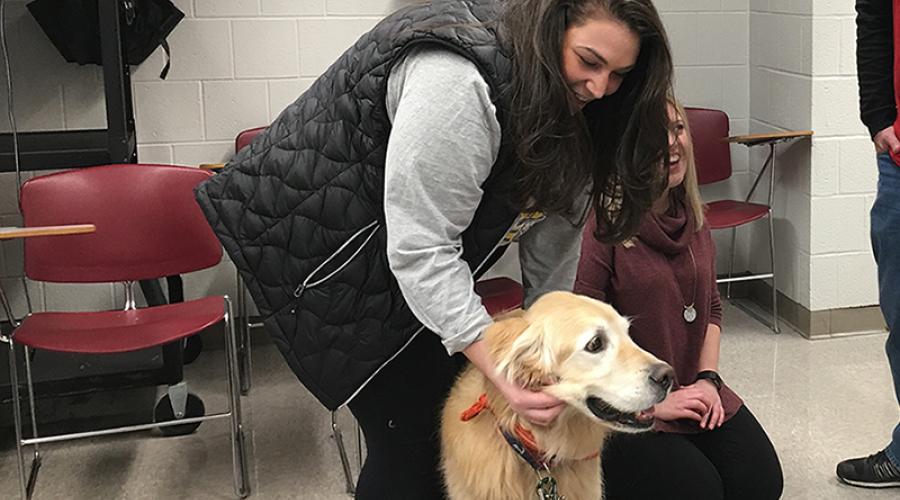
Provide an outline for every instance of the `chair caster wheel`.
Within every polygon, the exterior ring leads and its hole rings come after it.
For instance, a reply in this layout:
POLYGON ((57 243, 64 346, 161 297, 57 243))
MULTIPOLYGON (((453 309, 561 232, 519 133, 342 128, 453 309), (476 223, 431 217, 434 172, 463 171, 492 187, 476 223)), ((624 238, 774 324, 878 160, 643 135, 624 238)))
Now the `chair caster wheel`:
MULTIPOLYGON (((155 406, 154 411, 154 422, 163 422, 175 419, 174 413, 168 393, 160 399, 155 406)), ((187 395, 184 418, 197 417, 205 415, 205 406, 201 399, 192 392, 187 395)), ((163 436, 173 436, 186 435, 192 433, 200 426, 201 422, 188 423, 190 424, 161 427, 158 429, 163 436)))

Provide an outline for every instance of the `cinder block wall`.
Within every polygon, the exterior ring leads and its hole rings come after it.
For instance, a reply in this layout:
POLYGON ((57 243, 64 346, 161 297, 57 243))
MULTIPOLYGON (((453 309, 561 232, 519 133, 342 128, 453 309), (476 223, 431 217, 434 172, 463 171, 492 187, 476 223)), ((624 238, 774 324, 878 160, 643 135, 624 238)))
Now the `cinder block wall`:
MULTIPOLYGON (((856 123, 851 0, 815 1, 779 0, 655 0, 671 38, 676 66, 676 92, 685 105, 720 108, 730 113, 732 134, 791 128, 817 128, 817 141, 786 148, 779 183, 776 210, 782 292, 812 310, 873 303, 873 267, 866 237, 867 212, 874 190, 874 170, 862 128, 856 123)), ((268 123, 362 33, 393 9, 412 0, 173 0, 187 16, 169 38, 173 65, 166 82, 156 78, 164 62, 159 50, 132 73, 140 161, 193 165, 226 161, 233 152, 233 137, 239 130, 268 123)), ((100 68, 66 64, 24 9, 24 0, 9 2, 7 17, 15 95, 15 113, 20 130, 78 129, 106 126, 100 68)), ((119 306, 122 291, 110 286, 71 286, 29 284, 35 309, 78 309, 119 306)), ((733 145, 734 179, 703 189, 708 199, 743 195, 763 158, 733 145)), ((17 315, 25 310, 21 279, 21 244, 7 242, 0 245, 0 279, 15 299, 17 315)), ((234 273, 227 261, 217 268, 187 279, 187 296, 234 290, 234 273)), ((14 175, 0 173, 0 225, 17 225, 14 175)), ((750 231, 738 239, 737 269, 768 265, 753 258, 766 234, 750 231)), ((517 276, 515 253, 511 251, 495 273, 517 276)), ((718 235, 720 270, 725 270, 728 236, 718 235)), ((0 99, 0 130, 8 130, 4 99, 0 99)))

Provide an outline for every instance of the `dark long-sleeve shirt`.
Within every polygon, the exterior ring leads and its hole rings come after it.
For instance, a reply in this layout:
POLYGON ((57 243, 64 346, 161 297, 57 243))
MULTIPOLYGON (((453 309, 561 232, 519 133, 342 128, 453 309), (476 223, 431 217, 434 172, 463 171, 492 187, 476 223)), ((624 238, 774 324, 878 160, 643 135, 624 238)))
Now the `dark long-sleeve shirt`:
MULTIPOLYGON (((613 246, 597 242, 592 235, 597 223, 593 217, 588 221, 582 243, 582 254, 576 278, 575 291, 610 303, 618 312, 631 318, 630 335, 639 346, 672 365, 676 372, 676 387, 694 383, 699 369, 700 356, 709 324, 720 325, 722 314, 719 294, 715 281, 715 251, 708 226, 695 232, 693 220, 683 205, 679 204, 667 214, 645 216, 637 236, 627 243, 613 246), (685 321, 683 315, 685 306, 693 301, 697 314, 696 320, 691 323, 685 321)), ((656 430, 668 432, 700 432, 699 424, 691 419, 671 422, 657 421, 656 430)), ((741 407, 741 399, 724 384, 720 394, 727 420, 741 407)))
POLYGON ((861 119, 872 136, 882 130, 895 124, 897 117, 897 104, 895 99, 894 32, 893 3, 900 3, 895 0, 856 0, 857 20, 857 65, 859 85, 860 109, 861 119))

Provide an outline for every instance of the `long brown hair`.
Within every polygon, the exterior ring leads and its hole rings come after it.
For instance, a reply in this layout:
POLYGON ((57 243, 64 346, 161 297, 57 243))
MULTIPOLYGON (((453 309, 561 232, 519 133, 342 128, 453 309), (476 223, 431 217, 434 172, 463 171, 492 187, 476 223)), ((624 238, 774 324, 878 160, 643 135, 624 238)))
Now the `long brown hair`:
MULTIPOLYGON (((666 35, 657 11, 650 0, 504 0, 500 29, 504 40, 510 44, 513 55, 513 75, 509 129, 515 157, 522 171, 518 187, 519 202, 528 207, 549 212, 570 214, 577 199, 592 185, 591 204, 598 216, 597 239, 618 243, 636 232, 641 218, 664 189, 666 180, 659 170, 660 162, 667 161, 667 131, 666 98, 671 89, 672 63, 666 35), (590 103, 579 113, 571 114, 568 98, 568 86, 562 73, 562 42, 567 28, 599 14, 621 21, 640 38, 640 52, 637 62, 616 93, 590 103)), ((584 214, 571 214, 578 220, 584 214)))

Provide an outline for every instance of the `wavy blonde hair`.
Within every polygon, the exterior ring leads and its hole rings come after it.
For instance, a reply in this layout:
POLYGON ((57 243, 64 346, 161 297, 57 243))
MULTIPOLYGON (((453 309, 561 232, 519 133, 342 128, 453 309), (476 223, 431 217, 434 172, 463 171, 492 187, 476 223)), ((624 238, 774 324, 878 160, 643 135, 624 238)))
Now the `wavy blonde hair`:
MULTIPOLYGON (((702 229, 705 221, 705 206, 699 190, 693 146, 693 140, 686 144, 681 159, 685 162, 686 170, 682 185, 670 192, 668 196, 680 196, 686 205, 687 209, 691 211, 694 219, 695 231, 702 229)), ((684 133, 690 137, 691 131, 685 110, 679 101, 670 95, 667 102, 675 109, 676 114, 684 123, 684 133)))

